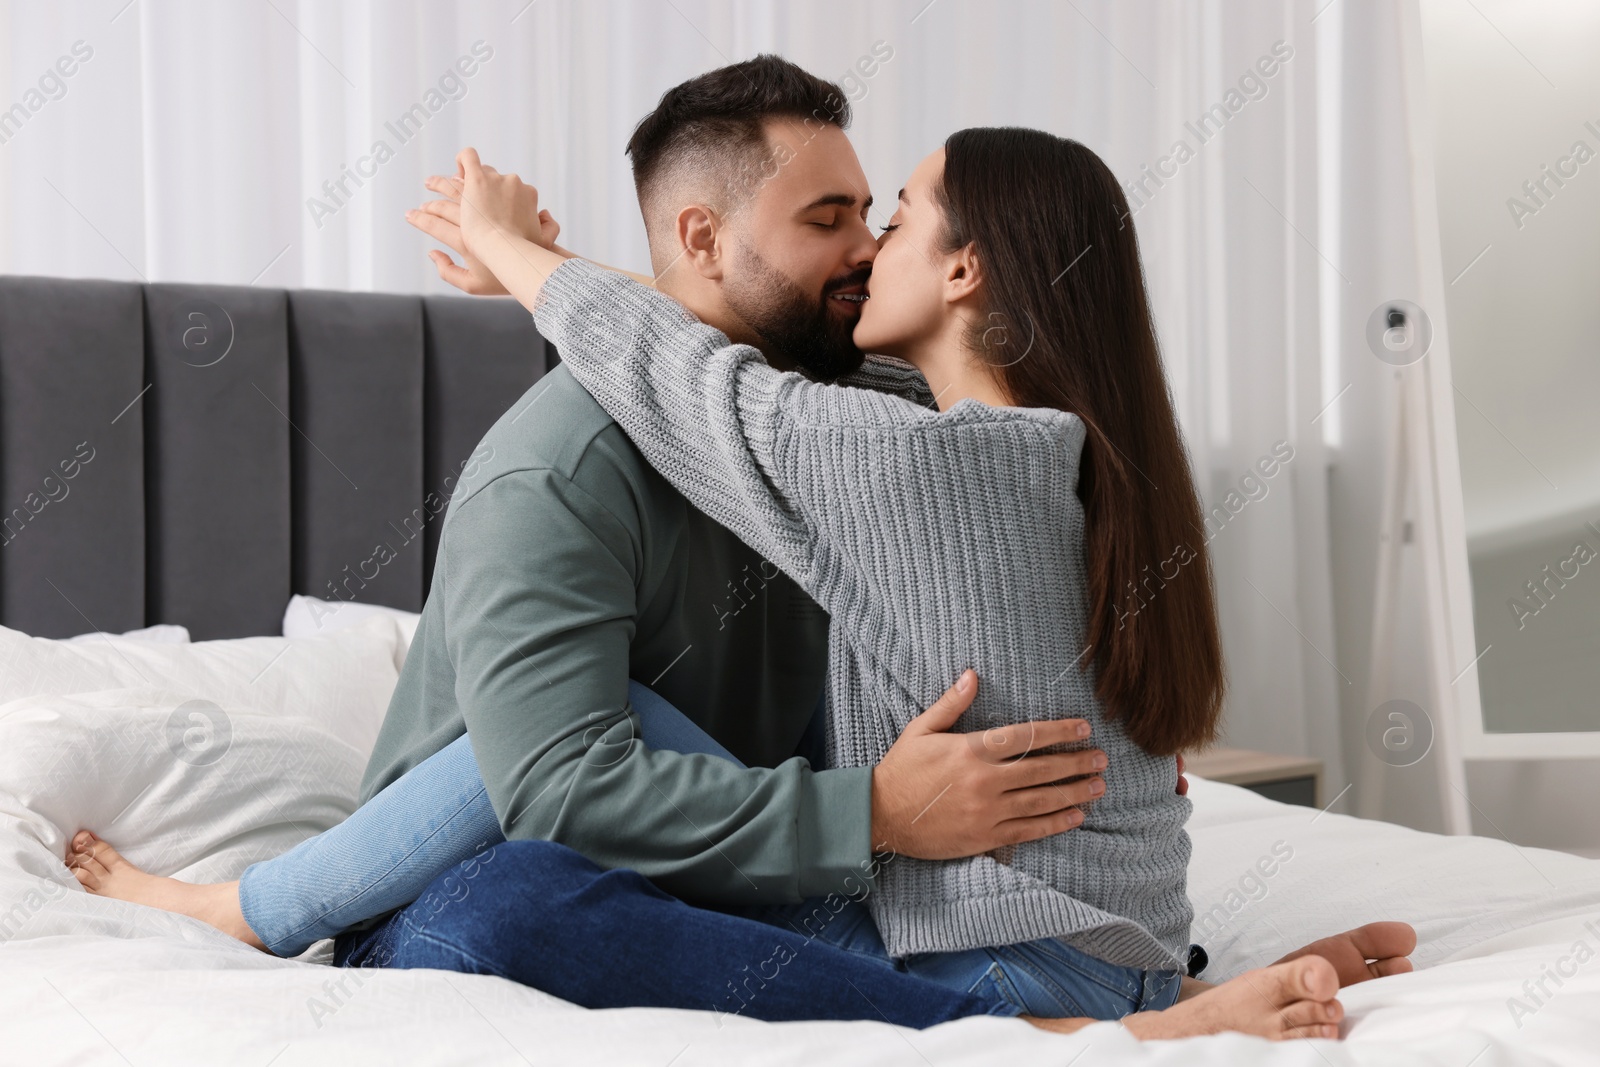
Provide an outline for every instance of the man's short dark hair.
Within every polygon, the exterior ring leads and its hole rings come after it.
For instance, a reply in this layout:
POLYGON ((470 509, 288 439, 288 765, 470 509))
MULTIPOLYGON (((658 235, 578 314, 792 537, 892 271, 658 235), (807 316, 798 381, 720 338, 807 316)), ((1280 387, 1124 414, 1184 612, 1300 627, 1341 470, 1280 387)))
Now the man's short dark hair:
POLYGON ((748 187, 761 170, 765 146, 764 123, 772 118, 791 118, 812 130, 827 124, 846 129, 851 117, 849 102, 839 85, 819 78, 777 55, 765 54, 694 77, 665 92, 655 109, 639 122, 625 148, 631 161, 636 188, 649 227, 652 223, 652 202, 674 176, 694 169, 718 176, 729 193, 748 187))

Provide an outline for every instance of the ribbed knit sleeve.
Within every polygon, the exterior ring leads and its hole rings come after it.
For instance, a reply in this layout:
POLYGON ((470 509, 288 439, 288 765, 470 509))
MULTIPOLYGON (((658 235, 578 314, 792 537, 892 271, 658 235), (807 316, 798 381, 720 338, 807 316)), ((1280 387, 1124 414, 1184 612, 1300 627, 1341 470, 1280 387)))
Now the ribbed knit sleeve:
POLYGON ((540 333, 557 348, 563 363, 633 440, 646 460, 700 510, 726 527, 806 587, 811 532, 771 465, 782 416, 782 376, 768 367, 757 349, 731 344, 721 332, 701 323, 672 299, 623 276, 573 258, 550 275, 543 287, 535 317, 540 333))
MULTIPOLYGON (((550 275, 541 294, 535 321, 574 376, 629 435, 647 461, 694 504, 788 573, 831 613, 848 588, 832 589, 815 574, 819 552, 848 572, 872 566, 871 561, 827 551, 869 529, 901 538, 913 549, 930 543, 918 526, 956 521, 950 510, 984 505, 951 481, 967 469, 985 422, 1015 435, 1019 419, 972 403, 944 414, 921 402, 928 390, 919 373, 901 361, 872 356, 843 383, 824 385, 772 368, 755 347, 732 343, 721 331, 702 323, 671 298, 618 274, 574 258, 550 275), (872 507, 860 507, 862 493, 872 493, 872 507)), ((1069 415, 1035 412, 1047 421, 1075 423, 1069 415)), ((1047 432, 1023 429, 1035 444, 1049 441, 1047 432)), ((987 491, 1005 493, 1001 480, 990 479, 987 491)), ((845 588, 863 575, 840 573, 845 588)))
POLYGON ((865 355, 862 365, 854 372, 835 381, 833 385, 872 390, 894 395, 926 409, 933 409, 935 401, 924 377, 910 364, 898 359, 869 353, 865 355))

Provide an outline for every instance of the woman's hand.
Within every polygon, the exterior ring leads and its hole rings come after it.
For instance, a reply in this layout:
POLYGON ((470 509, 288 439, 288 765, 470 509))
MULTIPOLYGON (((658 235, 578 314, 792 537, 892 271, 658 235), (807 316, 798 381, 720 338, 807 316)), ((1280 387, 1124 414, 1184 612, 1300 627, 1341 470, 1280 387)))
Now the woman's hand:
MULTIPOLYGON (((545 280, 574 254, 554 244, 561 227, 548 212, 538 208, 538 191, 514 175, 504 175, 482 164, 474 148, 465 148, 457 155, 458 173, 455 177, 430 177, 428 187, 444 196, 405 213, 407 221, 461 255, 464 265, 457 265, 445 251, 433 250, 428 253, 443 280, 471 295, 512 295, 530 311, 535 311, 545 280)), ((653 277, 618 270, 643 285, 654 285, 653 277)))
POLYGON ((514 175, 501 175, 492 168, 482 166, 475 151, 469 148, 457 155, 458 173, 452 177, 432 175, 424 186, 442 196, 406 213, 407 221, 461 256, 463 265, 457 265, 447 253, 434 249, 428 253, 442 280, 471 295, 505 295, 510 291, 484 264, 463 227, 464 216, 472 218, 480 243, 513 236, 552 251, 561 228, 549 212, 538 207, 538 191, 514 175), (469 158, 481 182, 476 191, 468 193, 467 171, 469 158), (464 193, 469 203, 464 211, 462 204, 464 193))
MULTIPOLYGON (((544 240, 545 224, 538 206, 538 192, 514 174, 501 174, 493 168, 482 164, 475 149, 467 147, 458 154, 457 202, 459 209, 459 226, 468 252, 483 260, 487 242, 494 241, 507 242, 514 238, 521 238, 546 248, 552 247, 554 238, 544 240)), ((559 231, 552 218, 550 223, 554 230, 559 231)))

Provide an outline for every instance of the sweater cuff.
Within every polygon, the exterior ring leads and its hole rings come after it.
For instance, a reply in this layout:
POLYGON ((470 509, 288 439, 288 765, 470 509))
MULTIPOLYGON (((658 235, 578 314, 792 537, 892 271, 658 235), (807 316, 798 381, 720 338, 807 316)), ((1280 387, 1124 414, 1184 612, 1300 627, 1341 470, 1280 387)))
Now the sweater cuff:
POLYGON ((568 303, 585 295, 585 283, 594 281, 593 266, 576 257, 560 265, 548 275, 535 301, 532 317, 541 334, 549 339, 552 333, 558 330, 562 322, 562 315, 568 303))
POLYGON ((822 770, 811 775, 801 794, 797 831, 799 890, 802 899, 837 893, 858 896, 873 886, 874 866, 870 849, 872 766, 822 770))

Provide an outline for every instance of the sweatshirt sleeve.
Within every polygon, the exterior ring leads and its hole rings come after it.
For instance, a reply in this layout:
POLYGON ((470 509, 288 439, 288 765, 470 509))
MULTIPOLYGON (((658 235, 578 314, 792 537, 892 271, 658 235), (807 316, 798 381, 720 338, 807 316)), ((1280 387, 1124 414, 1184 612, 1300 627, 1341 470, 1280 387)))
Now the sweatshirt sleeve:
POLYGON ((715 756, 651 750, 642 743, 627 693, 640 549, 613 509, 627 496, 621 487, 608 507, 602 485, 584 486, 552 470, 521 470, 499 476, 461 503, 445 528, 439 555, 446 646, 456 670, 456 694, 491 801, 508 839, 545 839, 568 845, 604 867, 636 869, 669 892, 698 901, 731 904, 788 902, 836 891, 870 862, 870 767, 813 772, 804 759, 791 759, 776 768, 743 768, 715 756), (539 544, 537 567, 524 564, 529 543, 539 544))

